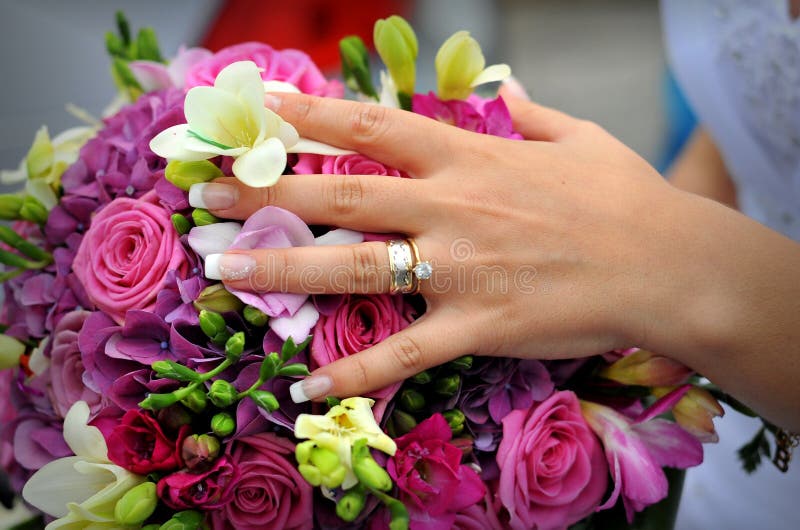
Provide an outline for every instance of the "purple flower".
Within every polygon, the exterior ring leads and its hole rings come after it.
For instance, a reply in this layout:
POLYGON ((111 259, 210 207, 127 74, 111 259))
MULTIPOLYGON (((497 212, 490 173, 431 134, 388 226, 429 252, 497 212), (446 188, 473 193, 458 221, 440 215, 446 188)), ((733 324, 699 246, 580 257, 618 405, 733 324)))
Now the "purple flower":
POLYGON ((185 363, 186 360, 199 356, 199 349, 172 329, 173 328, 158 316, 147 311, 132 310, 127 312, 124 325, 121 330, 110 336, 105 346, 105 353, 111 358, 134 361, 148 366, 158 360, 169 359, 185 363))
POLYGON ((174 271, 170 271, 165 279, 164 287, 157 296, 154 313, 169 323, 180 321, 195 325, 199 324, 198 311, 194 308, 193 303, 210 283, 199 274, 199 270, 196 266, 191 271, 193 275, 181 280, 174 271))
POLYGON ((456 99, 443 101, 439 99, 432 92, 427 95, 419 94, 413 96, 412 105, 413 112, 469 131, 507 138, 516 139, 522 139, 521 135, 514 133, 510 113, 502 98, 498 97, 493 100, 486 100, 473 95, 465 101, 456 99))

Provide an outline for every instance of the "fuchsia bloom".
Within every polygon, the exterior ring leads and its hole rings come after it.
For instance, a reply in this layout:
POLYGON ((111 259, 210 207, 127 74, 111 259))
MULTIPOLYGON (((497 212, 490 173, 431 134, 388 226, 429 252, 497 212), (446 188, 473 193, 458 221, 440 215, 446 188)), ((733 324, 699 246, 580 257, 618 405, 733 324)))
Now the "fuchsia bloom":
POLYGON ((514 132, 510 113, 502 98, 498 97, 493 100, 485 100, 476 96, 472 96, 465 101, 456 99, 443 101, 437 98, 432 92, 427 95, 419 94, 413 96, 412 108, 415 113, 467 130, 506 138, 521 139, 521 135, 514 132))
POLYGON ((177 270, 182 277, 188 273, 189 263, 167 212, 157 204, 155 193, 138 200, 120 198, 111 202, 93 218, 91 226, 82 241, 72 267, 92 302, 119 323, 123 323, 126 311, 134 309, 152 310, 157 296, 163 287, 166 276, 170 271, 177 270))
POLYGON ((112 431, 108 439, 108 456, 111 461, 124 468, 141 475, 145 475, 155 471, 175 470, 182 466, 181 449, 184 438, 189 434, 189 426, 184 426, 173 436, 167 436, 158 422, 147 413, 137 410, 129 410, 122 418, 119 423, 112 431))
POLYGON ((611 508, 621 495, 628 518, 631 522, 634 513, 665 498, 668 492, 668 482, 661 467, 665 466, 683 468, 699 465, 703 459, 702 445, 698 440, 675 423, 654 417, 669 409, 685 392, 685 388, 680 392, 674 392, 662 399, 634 420, 608 407, 594 403, 583 401, 581 407, 584 416, 594 432, 601 438, 615 488, 610 497, 598 510, 611 508))
POLYGON ((176 510, 196 509, 203 510, 213 510, 221 508, 231 502, 234 491, 232 487, 238 476, 238 471, 236 467, 227 456, 222 456, 216 460, 210 468, 202 472, 181 471, 168 475, 160 480, 157 485, 158 497, 164 501, 166 505, 176 510))
POLYGON ((509 527, 516 530, 532 529, 553 530, 567 527, 592 513, 600 502, 607 485, 607 469, 599 442, 583 419, 577 397, 572 392, 558 391, 544 401, 526 410, 514 410, 503 419, 503 438, 498 448, 497 457, 500 473, 497 496, 510 515, 509 527))
POLYGON ((386 468, 400 491, 400 497, 409 511, 411 520, 410 528, 416 530, 449 530, 453 525, 458 513, 479 502, 485 494, 485 486, 476 472, 468 466, 461 464, 463 452, 451 443, 452 432, 442 414, 435 414, 418 425, 409 433, 395 440, 398 452, 388 460, 386 468))
POLYGON ((295 173, 302 174, 359 175, 403 176, 400 171, 391 167, 360 154, 353 154, 333 156, 302 153, 298 155, 298 160, 293 167, 295 173))

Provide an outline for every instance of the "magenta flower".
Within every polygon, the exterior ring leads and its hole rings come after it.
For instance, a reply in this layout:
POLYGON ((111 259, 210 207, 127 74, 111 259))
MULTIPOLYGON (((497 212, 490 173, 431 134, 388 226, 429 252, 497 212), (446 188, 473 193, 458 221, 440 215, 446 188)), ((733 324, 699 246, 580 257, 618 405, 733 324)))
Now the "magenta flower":
POLYGON ((458 513, 475 504, 483 498, 486 491, 484 483, 473 469, 461 463, 463 452, 451 443, 452 432, 442 414, 435 414, 418 425, 409 433, 395 440, 397 447, 397 453, 388 460, 386 467, 388 473, 396 483, 400 493, 400 500, 408 507, 410 518, 410 528, 414 530, 448 530, 452 527, 458 513))
POLYGON ((216 460, 212 466, 203 472, 181 471, 166 476, 157 483, 157 492, 159 497, 168 506, 176 510, 196 509, 203 510, 213 510, 222 508, 231 502, 234 492, 233 486, 239 475, 237 468, 228 456, 222 456, 216 460))
POLYGON ((668 492, 668 482, 661 467, 665 466, 683 468, 699 465, 703 459, 702 445, 697 439, 673 422, 653 417, 671 406, 671 402, 683 395, 674 392, 666 402, 666 396, 655 406, 647 410, 638 418, 634 420, 608 407, 587 401, 581 401, 581 408, 586 421, 602 441, 614 485, 612 493, 608 500, 600 506, 599 510, 612 507, 621 495, 628 519, 632 522, 634 513, 665 498, 668 492))
POLYGON ((413 95, 412 106, 413 112, 469 131, 507 138, 518 139, 523 138, 519 134, 514 132, 510 113, 502 98, 498 97, 493 100, 485 100, 476 96, 472 96, 466 100, 453 99, 444 101, 439 99, 432 92, 427 95, 419 94, 413 95))
POLYGON ((361 175, 402 176, 401 171, 359 154, 351 154, 334 156, 302 153, 298 155, 298 161, 294 164, 293 169, 296 174, 320 174, 343 175, 361 175))

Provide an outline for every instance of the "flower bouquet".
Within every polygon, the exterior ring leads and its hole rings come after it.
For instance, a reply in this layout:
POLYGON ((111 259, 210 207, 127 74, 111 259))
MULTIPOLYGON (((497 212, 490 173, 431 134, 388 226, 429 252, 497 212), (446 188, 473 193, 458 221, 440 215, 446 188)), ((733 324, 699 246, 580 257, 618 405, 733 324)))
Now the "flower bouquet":
MULTIPOLYGON (((670 487, 663 467, 683 469, 702 462, 702 443, 716 440, 712 418, 721 414, 718 391, 669 358, 640 350, 617 351, 586 359, 550 362, 465 356, 370 395, 299 404, 290 399, 290 387, 313 369, 362 350, 405 328, 424 311, 424 302, 413 296, 373 295, 316 296, 231 290, 204 275, 204 257, 233 248, 267 248, 352 243, 383 236, 330 227, 309 226, 293 213, 270 205, 240 224, 189 206, 189 187, 231 175, 252 187, 264 187, 295 174, 367 174, 379 178, 405 178, 404 173, 355 153, 300 138, 294 128, 264 106, 265 91, 296 91, 326 97, 344 97, 345 85, 325 77, 304 52, 248 42, 215 52, 192 47, 165 61, 151 29, 134 34, 120 15, 117 32, 106 35, 119 97, 104 119, 51 138, 43 127, 18 170, 3 172, 3 181, 24 183, 24 191, 0 197, 0 216, 14 223, 1 229, 4 294, 0 348, 0 462, 10 485, 39 516, 24 527, 115 529, 481 528, 547 529, 600 527, 617 516, 624 520, 667 497, 670 487)), ((438 92, 415 93, 416 36, 407 22, 395 15, 374 25, 374 41, 386 68, 375 88, 366 45, 355 35, 340 42, 344 84, 363 101, 405 109, 479 133, 518 139, 503 99, 474 95, 474 87, 509 76, 508 65, 486 66, 479 45, 465 31, 452 35, 437 53, 438 92)))

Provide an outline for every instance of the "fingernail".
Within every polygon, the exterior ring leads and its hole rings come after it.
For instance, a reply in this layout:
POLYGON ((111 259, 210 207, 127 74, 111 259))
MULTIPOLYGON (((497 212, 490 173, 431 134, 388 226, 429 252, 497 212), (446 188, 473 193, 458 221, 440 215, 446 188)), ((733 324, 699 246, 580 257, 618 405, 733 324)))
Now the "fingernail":
POLYGON ((205 264, 204 268, 206 278, 214 280, 238 280, 246 278, 255 267, 256 263, 254 258, 245 254, 209 254, 205 259, 205 264))
POLYGON ((199 183, 191 186, 189 190, 189 203, 193 208, 216 209, 227 209, 233 207, 237 203, 239 196, 239 192, 237 187, 219 183, 199 183))
POLYGON ((278 96, 271 94, 264 94, 264 106, 271 110, 277 111, 281 105, 282 99, 278 96))
POLYGON ((502 83, 506 91, 512 95, 523 100, 530 101, 530 98, 527 92, 521 83, 514 77, 510 76, 511 77, 506 78, 502 83))
POLYGON ((296 403, 303 403, 308 401, 326 396, 333 386, 332 379, 328 376, 324 375, 308 376, 303 380, 296 382, 289 387, 291 399, 296 403))

